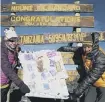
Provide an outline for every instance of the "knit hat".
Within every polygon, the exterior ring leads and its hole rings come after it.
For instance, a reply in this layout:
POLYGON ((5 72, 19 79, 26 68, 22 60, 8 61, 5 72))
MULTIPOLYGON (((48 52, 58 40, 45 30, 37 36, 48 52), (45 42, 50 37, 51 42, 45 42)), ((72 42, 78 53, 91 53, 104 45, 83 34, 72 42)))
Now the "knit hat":
POLYGON ((5 35, 4 40, 8 40, 12 38, 18 38, 17 34, 16 33, 12 27, 10 28, 8 30, 8 28, 4 30, 5 35))

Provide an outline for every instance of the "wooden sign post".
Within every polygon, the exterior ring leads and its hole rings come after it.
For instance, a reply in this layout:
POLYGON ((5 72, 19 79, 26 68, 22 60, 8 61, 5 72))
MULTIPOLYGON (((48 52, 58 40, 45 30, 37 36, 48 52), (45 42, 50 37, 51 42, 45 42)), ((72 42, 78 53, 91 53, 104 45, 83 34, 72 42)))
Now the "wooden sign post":
MULTIPOLYGON (((60 16, 36 15, 13 15, 15 14, 9 15, 1 15, 1 25, 4 26, 25 26, 29 27, 27 26, 41 27, 39 26, 46 27, 67 27, 73 27, 73 32, 71 33, 61 33, 43 34, 35 34, 31 35, 29 34, 24 35, 20 35, 20 43, 25 45, 29 45, 29 44, 33 45, 38 44, 49 44, 60 43, 64 43, 83 42, 91 42, 92 40, 91 36, 89 35, 92 33, 85 32, 81 32, 81 27, 86 27, 91 28, 89 27, 94 27, 94 17, 92 16, 80 16, 80 13, 88 13, 86 12, 92 13, 93 11, 93 5, 91 4, 80 4, 80 2, 79 0, 75 0, 75 3, 73 4, 5 4, 1 5, 1 11, 2 13, 9 12, 30 12, 74 12, 75 14, 75 16, 60 16)), ((62 55, 64 64, 75 64, 73 60, 74 53, 61 52, 62 55)), ((103 32, 99 32, 100 34, 100 41, 105 41, 105 31, 103 32)), ((77 73, 74 71, 73 74, 74 72, 76 77, 77 73)), ((74 77, 69 80, 74 80, 74 77)), ((71 76, 71 72, 67 72, 70 74, 71 76)), ((103 50, 101 49, 100 49, 101 51, 103 50)))

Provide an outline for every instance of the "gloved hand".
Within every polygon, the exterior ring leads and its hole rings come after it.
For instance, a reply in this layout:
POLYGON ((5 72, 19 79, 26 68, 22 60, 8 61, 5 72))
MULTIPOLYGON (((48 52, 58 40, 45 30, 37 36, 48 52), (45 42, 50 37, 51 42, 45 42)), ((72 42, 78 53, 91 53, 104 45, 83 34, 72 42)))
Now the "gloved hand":
POLYGON ((73 102, 71 101, 76 102, 77 102, 77 98, 78 98, 75 93, 69 93, 69 98, 70 102, 73 102))
POLYGON ((21 83, 20 87, 19 85, 20 91, 24 94, 31 92, 30 91, 30 90, 27 85, 23 82, 24 83, 21 83))
POLYGON ((83 93, 80 94, 79 92, 79 94, 77 93, 76 92, 74 89, 72 93, 69 93, 69 99, 71 102, 74 101, 72 102, 77 102, 77 100, 83 96, 83 93))
POLYGON ((58 51, 63 51, 64 49, 64 47, 60 47, 60 48, 56 50, 58 51))

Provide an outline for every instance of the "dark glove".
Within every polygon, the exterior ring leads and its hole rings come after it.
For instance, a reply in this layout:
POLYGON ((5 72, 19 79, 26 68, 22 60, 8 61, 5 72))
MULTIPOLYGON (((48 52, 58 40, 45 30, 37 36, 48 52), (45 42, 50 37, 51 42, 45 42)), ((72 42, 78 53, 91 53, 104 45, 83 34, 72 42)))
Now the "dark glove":
POLYGON ((26 84, 24 83, 22 83, 19 87, 21 92, 25 94, 30 92, 30 90, 26 84))
POLYGON ((77 89, 74 89, 72 93, 69 93, 69 99, 71 102, 74 101, 72 102, 77 102, 77 99, 81 98, 83 95, 83 93, 76 92, 77 89))
POLYGON ((69 93, 69 98, 70 102, 73 102, 71 101, 76 102, 77 102, 77 98, 78 98, 75 93, 69 93))
POLYGON ((56 50, 58 51, 63 51, 64 49, 64 47, 60 47, 60 48, 56 50))

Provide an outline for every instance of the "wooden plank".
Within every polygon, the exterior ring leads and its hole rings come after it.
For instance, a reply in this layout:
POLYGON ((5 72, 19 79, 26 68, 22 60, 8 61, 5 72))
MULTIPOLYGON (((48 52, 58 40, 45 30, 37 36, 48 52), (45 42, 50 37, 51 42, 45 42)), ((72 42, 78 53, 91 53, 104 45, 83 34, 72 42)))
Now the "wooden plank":
POLYGON ((34 16, 30 16, 28 15, 22 16, 23 15, 14 16, 2 15, 1 18, 1 25, 4 26, 68 26, 83 27, 94 27, 94 17, 92 16, 80 16, 82 17, 78 16, 36 16, 38 15, 34 16))
MULTIPOLYGON (((92 33, 80 32, 82 33, 54 33, 50 34, 52 33, 48 34, 42 34, 28 35, 20 35, 20 43, 22 44, 26 44, 24 45, 29 44, 49 44, 58 43, 62 43, 77 42, 91 42, 92 40, 92 38, 90 34, 92 33)), ((100 34, 100 41, 105 41, 105 31, 103 32, 99 32, 100 34)))
POLYGON ((67 70, 68 78, 66 80, 67 84, 75 80, 78 80, 79 79, 79 75, 76 69, 72 70, 67 70))
MULTIPOLYGON (((93 41, 92 40, 91 35, 89 35, 93 32, 88 33, 90 32, 79 32, 77 33, 48 33, 44 34, 46 33, 42 34, 38 34, 30 35, 32 34, 25 35, 21 35, 19 34, 20 39, 19 43, 23 45, 31 45, 44 44, 48 44, 63 43, 78 42, 85 42, 83 43, 87 42, 85 43, 93 41)), ((99 37, 100 41, 105 42, 105 31, 102 32, 102 31, 97 32, 100 33, 100 39, 99 37)), ((0 37, 1 40, 3 38, 1 37, 0 37)))
POLYGON ((1 7, 1 12, 37 12, 42 11, 40 12, 51 11, 56 11, 71 12, 93 12, 93 4, 11 4, 13 5, 9 4, 2 4, 1 7))
POLYGON ((68 64, 74 65, 74 63, 73 59, 74 53, 70 52, 61 52, 62 58, 63 58, 63 62, 65 65, 68 64))

